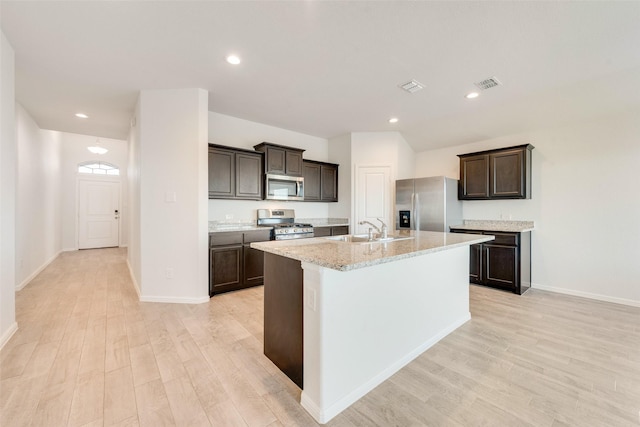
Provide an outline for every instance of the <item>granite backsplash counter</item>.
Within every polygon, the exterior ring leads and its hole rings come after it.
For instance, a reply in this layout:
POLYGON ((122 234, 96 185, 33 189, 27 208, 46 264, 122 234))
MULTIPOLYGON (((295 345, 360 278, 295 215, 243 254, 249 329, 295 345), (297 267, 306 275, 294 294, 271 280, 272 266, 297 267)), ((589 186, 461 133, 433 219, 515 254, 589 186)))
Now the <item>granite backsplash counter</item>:
POLYGON ((513 232, 529 232, 535 229, 533 221, 498 220, 497 220, 463 220, 463 224, 451 226, 450 228, 459 230, 480 231, 513 232))

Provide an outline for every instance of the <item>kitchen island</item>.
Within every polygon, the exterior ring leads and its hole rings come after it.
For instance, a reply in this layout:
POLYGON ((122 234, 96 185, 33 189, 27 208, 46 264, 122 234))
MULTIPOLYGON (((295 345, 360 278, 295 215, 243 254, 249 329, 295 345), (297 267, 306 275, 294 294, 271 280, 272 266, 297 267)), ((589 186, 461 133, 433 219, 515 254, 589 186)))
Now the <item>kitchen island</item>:
POLYGON ((469 319, 469 245, 492 240, 491 236, 415 231, 394 232, 397 239, 385 242, 351 242, 341 236, 334 237, 252 243, 251 247, 265 251, 265 354, 302 388, 301 404, 319 423, 325 423, 370 391, 416 357, 469 319))

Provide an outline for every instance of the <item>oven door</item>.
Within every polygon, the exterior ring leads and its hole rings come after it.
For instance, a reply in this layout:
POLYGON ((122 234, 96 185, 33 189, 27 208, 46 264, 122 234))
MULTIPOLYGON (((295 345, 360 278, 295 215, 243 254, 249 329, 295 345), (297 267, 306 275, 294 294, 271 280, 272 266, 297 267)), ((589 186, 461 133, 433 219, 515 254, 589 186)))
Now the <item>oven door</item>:
POLYGON ((304 177, 294 177, 282 175, 266 174, 266 190, 265 199, 276 200, 304 200, 304 177))

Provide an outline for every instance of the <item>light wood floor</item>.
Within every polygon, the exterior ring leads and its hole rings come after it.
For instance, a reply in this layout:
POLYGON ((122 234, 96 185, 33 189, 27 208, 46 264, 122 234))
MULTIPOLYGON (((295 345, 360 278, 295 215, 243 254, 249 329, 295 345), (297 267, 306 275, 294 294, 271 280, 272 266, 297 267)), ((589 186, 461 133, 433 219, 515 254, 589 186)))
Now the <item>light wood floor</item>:
MULTIPOLYGON (((64 253, 17 295, 16 301, 19 330, 0 353, 0 426, 166 426, 313 426, 317 424, 299 405, 299 390, 262 355, 262 287, 216 296, 208 304, 194 305, 139 303, 130 281, 122 248, 64 253)), ((472 319, 327 424, 332 427, 379 426, 640 426, 640 309, 533 290, 522 296, 471 286, 472 319)))

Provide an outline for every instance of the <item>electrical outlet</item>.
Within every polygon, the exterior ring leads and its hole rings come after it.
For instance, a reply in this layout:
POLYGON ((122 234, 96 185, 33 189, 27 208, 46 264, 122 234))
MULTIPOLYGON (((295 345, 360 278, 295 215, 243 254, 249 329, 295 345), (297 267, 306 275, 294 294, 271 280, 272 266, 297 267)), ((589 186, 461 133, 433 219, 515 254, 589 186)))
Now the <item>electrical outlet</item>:
POLYGON ((313 311, 316 311, 316 292, 315 290, 308 287, 306 287, 304 292, 306 297, 306 307, 313 311))
POLYGON ((165 275, 167 279, 173 279, 174 277, 174 269, 172 268, 166 268, 165 275))
POLYGON ((230 220, 233 219, 234 215, 232 214, 226 214, 225 217, 226 220, 230 220))

